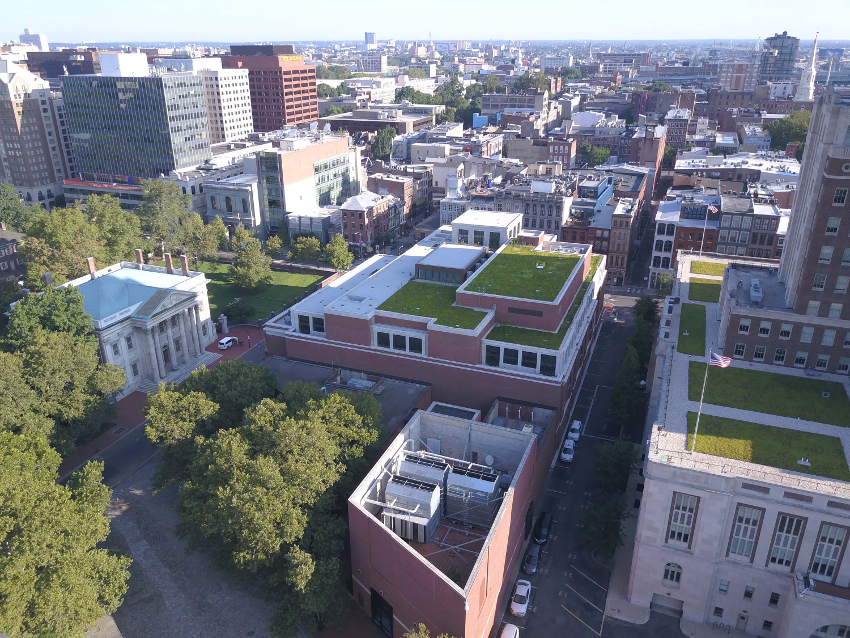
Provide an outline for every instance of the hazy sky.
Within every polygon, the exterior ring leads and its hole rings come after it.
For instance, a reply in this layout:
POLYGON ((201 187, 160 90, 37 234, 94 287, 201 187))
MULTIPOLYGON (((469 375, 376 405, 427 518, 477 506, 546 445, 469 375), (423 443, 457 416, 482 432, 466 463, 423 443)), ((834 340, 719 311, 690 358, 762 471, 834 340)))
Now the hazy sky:
POLYGON ((315 39, 337 39, 362 40, 364 31, 376 31, 380 40, 388 38, 427 40, 430 31, 434 40, 459 39, 479 40, 496 39, 610 39, 631 41, 641 39, 755 39, 786 30, 802 40, 811 40, 819 29, 822 39, 850 39, 850 0, 643 0, 558 0, 541 4, 506 0, 476 1, 436 0, 405 2, 378 0, 334 0, 304 1, 283 0, 238 2, 234 0, 148 0, 144 2, 113 0, 82 0, 73 4, 65 0, 4 0, 0 41, 16 39, 25 27, 47 35, 50 42, 67 41, 293 41, 315 39))

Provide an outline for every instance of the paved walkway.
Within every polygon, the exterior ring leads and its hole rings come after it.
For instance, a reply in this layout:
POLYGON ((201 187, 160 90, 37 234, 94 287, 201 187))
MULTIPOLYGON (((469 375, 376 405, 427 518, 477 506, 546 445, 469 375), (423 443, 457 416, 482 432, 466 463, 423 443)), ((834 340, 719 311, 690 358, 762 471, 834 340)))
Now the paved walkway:
POLYGON ((86 638, 123 638, 111 614, 100 619, 97 624, 96 628, 85 633, 86 638))

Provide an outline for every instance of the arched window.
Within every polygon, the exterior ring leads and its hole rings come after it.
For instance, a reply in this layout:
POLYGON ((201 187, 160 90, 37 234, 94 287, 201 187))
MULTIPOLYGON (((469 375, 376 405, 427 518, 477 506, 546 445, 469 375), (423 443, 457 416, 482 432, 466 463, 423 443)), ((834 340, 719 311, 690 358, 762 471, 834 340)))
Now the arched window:
POLYGON ((653 259, 652 266, 656 268, 660 267, 661 261, 661 257, 659 256, 654 256, 653 259))
POLYGON ((665 565, 663 577, 664 584, 670 586, 678 586, 680 582, 682 571, 682 569, 680 565, 673 563, 669 563, 665 565))
POLYGON ((658 252, 662 252, 664 243, 663 240, 657 240, 655 243, 654 249, 658 252))
POLYGON ((666 231, 666 224, 664 223, 659 223, 657 226, 657 235, 664 235, 666 231))
POLYGON ((550 203, 550 205, 548 205, 548 216, 552 216, 553 214, 553 207, 550 203))
POLYGON ((196 189, 194 185, 192 185, 191 188, 191 194, 194 195, 196 194, 196 189))
POLYGON ((672 252, 672 242, 670 241, 665 241, 664 246, 664 252, 672 252))
POLYGON ((27 192, 26 195, 26 201, 32 201, 32 197, 30 192, 27 192))
POLYGON ((182 194, 187 194, 187 191, 185 186, 183 187, 182 188, 182 194))
POLYGON ((667 226, 667 230, 666 234, 669 236, 674 236, 676 228, 674 224, 668 224, 667 226))
POLYGON ((242 212, 246 215, 250 214, 249 213, 249 208, 247 199, 243 197, 241 201, 242 201, 242 212))
POLYGON ((226 212, 232 212, 232 200, 230 196, 226 196, 225 200, 226 212))
POLYGON ((497 205, 497 211, 501 211, 503 210, 503 206, 501 202, 500 201, 497 205))
POLYGON ((525 204, 525 214, 529 214, 530 212, 530 204, 525 204))
POLYGON ((51 189, 48 188, 47 191, 47 195, 48 199, 52 199, 54 196, 51 189))
POLYGON ((662 257, 661 267, 665 269, 669 269, 670 265, 670 258, 666 257, 662 257))
POLYGON ((42 191, 38 191, 38 199, 39 201, 43 201, 45 199, 42 191))
POLYGON ((217 200, 215 196, 211 196, 211 205, 214 210, 218 209, 217 208, 217 200))

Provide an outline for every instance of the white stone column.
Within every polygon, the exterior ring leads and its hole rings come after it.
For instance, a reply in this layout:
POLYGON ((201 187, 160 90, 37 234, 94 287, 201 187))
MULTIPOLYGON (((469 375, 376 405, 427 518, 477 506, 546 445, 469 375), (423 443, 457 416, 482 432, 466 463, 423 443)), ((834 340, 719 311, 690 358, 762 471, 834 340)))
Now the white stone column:
POLYGON ((199 307, 196 303, 193 307, 194 316, 195 320, 195 327, 198 339, 201 349, 204 349, 204 343, 203 336, 201 328, 201 321, 200 316, 199 307))
POLYGON ((203 352, 197 337, 197 332, 194 326, 194 315, 190 307, 183 311, 183 320, 187 327, 195 353, 195 356, 201 356, 203 352))
POLYGON ((119 342, 119 350, 122 360, 122 367, 124 368, 127 381, 126 384, 131 384, 136 380, 133 376, 126 345, 125 335, 122 331, 118 336, 119 342))
POLYGON ((187 335, 185 327, 185 314, 181 310, 178 315, 178 324, 182 350, 184 355, 184 361, 188 364, 190 360, 190 343, 187 339, 187 335))
POLYGON ((148 335, 149 345, 152 349, 152 356, 155 362, 152 364, 157 372, 159 379, 165 378, 165 370, 162 358, 161 344, 160 344, 157 327, 156 326, 149 329, 148 335))
POLYGON ((177 361, 177 353, 175 350, 171 325, 171 317, 165 318, 166 326, 166 335, 169 349, 170 359, 170 364, 173 371, 175 371, 179 368, 177 361))

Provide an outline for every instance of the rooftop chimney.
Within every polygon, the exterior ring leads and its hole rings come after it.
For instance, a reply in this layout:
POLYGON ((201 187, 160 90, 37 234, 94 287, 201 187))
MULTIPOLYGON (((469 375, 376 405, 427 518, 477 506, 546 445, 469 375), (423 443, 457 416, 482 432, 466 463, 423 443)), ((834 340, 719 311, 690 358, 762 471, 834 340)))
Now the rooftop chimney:
POLYGON ((52 273, 48 272, 43 273, 43 279, 46 286, 49 287, 53 285, 52 273))
POLYGON ((89 273, 92 279, 96 278, 95 277, 95 271, 96 273, 94 258, 89 256, 86 261, 89 273))
POLYGON ((182 274, 187 277, 189 277, 189 273, 188 260, 187 256, 185 254, 180 256, 181 265, 182 269, 182 274))
POLYGON ((143 251, 140 249, 135 249, 135 253, 136 261, 137 264, 139 269, 142 270, 143 268, 143 251))
POLYGON ((172 257, 170 253, 164 253, 164 257, 167 271, 168 274, 173 274, 173 266, 172 257))

